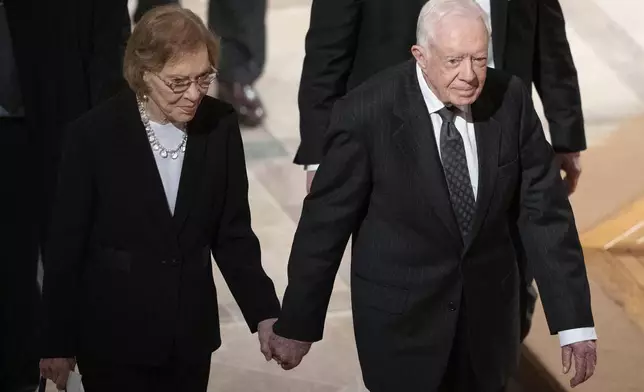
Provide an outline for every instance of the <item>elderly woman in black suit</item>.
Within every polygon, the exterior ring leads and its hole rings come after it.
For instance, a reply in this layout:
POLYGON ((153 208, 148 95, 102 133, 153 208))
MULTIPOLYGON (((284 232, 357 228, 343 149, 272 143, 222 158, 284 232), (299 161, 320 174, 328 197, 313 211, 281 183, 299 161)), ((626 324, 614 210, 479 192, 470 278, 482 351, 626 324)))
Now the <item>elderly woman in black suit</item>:
POLYGON ((205 95, 216 75, 218 42, 195 14, 176 5, 153 9, 140 20, 128 42, 123 71, 131 88, 88 113, 69 127, 52 221, 50 241, 45 253, 44 301, 47 310, 41 373, 63 388, 76 360, 87 392, 108 391, 205 391, 208 383, 211 353, 221 345, 215 288, 211 265, 211 251, 252 332, 259 331, 260 349, 268 361, 272 357, 267 343, 280 308, 273 284, 262 268, 259 243, 252 230, 247 194, 248 186, 242 141, 236 116, 231 106, 205 95))

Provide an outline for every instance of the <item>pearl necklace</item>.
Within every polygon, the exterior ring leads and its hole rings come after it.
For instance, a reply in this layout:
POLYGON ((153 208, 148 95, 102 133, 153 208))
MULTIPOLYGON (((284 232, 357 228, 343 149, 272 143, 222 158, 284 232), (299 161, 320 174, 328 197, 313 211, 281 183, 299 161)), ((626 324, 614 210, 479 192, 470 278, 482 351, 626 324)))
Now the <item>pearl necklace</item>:
POLYGON ((173 159, 177 159, 180 153, 185 153, 187 141, 187 134, 185 131, 181 142, 175 149, 168 149, 160 143, 154 131, 151 126, 149 117, 146 111, 142 100, 137 97, 137 101, 139 113, 147 134, 149 142, 153 150, 158 152, 161 157, 165 159, 169 156, 173 159))

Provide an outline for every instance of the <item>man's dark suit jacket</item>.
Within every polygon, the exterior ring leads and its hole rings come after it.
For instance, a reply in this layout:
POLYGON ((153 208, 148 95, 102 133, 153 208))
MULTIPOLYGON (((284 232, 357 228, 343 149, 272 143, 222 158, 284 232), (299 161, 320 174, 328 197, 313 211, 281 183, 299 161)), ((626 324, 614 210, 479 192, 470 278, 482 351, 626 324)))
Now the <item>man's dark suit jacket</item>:
MULTIPOLYGON (((416 41, 415 31, 418 14, 427 0, 392 1, 388 0, 313 0, 310 25, 306 40, 306 56, 304 61, 299 93, 301 143, 295 158, 295 164, 318 164, 321 160, 324 138, 335 101, 376 73, 411 58, 410 48, 416 41)), ((492 33, 495 66, 521 78, 529 88, 534 84, 539 92, 549 124, 552 143, 557 152, 577 152, 586 148, 582 111, 577 75, 566 36, 563 14, 558 0, 490 0, 492 33)))
POLYGON ((261 320, 278 316, 280 308, 273 284, 262 269, 259 243, 251 228, 247 193, 248 187, 242 142, 236 116, 231 106, 206 96, 186 130, 189 134, 174 216, 170 212, 155 160, 139 115, 134 93, 126 91, 89 112, 71 125, 61 166, 58 189, 45 263, 44 294, 46 316, 43 357, 74 357, 131 364, 161 365, 172 355, 189 360, 205 360, 220 344, 217 304, 210 259, 211 250, 252 332, 261 320))
POLYGON ((335 276, 349 237, 353 233, 351 285, 355 334, 366 386, 372 391, 433 391, 439 385, 448 359, 461 306, 464 300, 471 363, 483 390, 499 390, 517 365, 519 341, 519 275, 511 232, 517 231, 534 270, 551 332, 593 326, 589 289, 581 248, 571 208, 552 150, 545 138, 528 90, 518 78, 490 68, 481 96, 472 106, 480 168, 477 207, 471 236, 462 240, 452 209, 429 115, 422 97, 413 60, 384 72, 348 94, 337 103, 327 136, 325 154, 310 193, 305 200, 289 263, 289 283, 275 332, 283 337, 314 342, 322 338, 324 321, 335 276))

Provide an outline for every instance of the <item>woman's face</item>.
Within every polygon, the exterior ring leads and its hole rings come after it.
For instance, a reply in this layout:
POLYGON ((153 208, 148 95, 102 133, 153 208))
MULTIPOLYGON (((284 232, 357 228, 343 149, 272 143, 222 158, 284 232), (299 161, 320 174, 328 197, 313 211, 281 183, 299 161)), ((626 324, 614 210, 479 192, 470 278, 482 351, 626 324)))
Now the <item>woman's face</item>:
POLYGON ((186 123, 192 119, 202 99, 207 92, 215 77, 215 70, 212 68, 206 47, 203 47, 193 53, 185 54, 179 58, 166 64, 159 73, 145 72, 144 79, 149 88, 148 96, 150 100, 149 104, 155 105, 162 116, 169 121, 175 123, 186 123))

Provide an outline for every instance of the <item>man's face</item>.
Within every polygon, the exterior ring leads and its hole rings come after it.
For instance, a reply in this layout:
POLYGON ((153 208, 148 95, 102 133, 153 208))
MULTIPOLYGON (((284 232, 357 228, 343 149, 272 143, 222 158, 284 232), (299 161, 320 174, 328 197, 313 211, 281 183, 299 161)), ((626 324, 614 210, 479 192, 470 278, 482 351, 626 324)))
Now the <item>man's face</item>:
POLYGON ((429 49, 416 45, 412 48, 412 52, 421 68, 430 87, 442 102, 460 106, 472 104, 479 96, 485 82, 487 67, 488 41, 488 33, 482 20, 453 15, 445 18, 436 26, 434 39, 428 44, 429 49))

